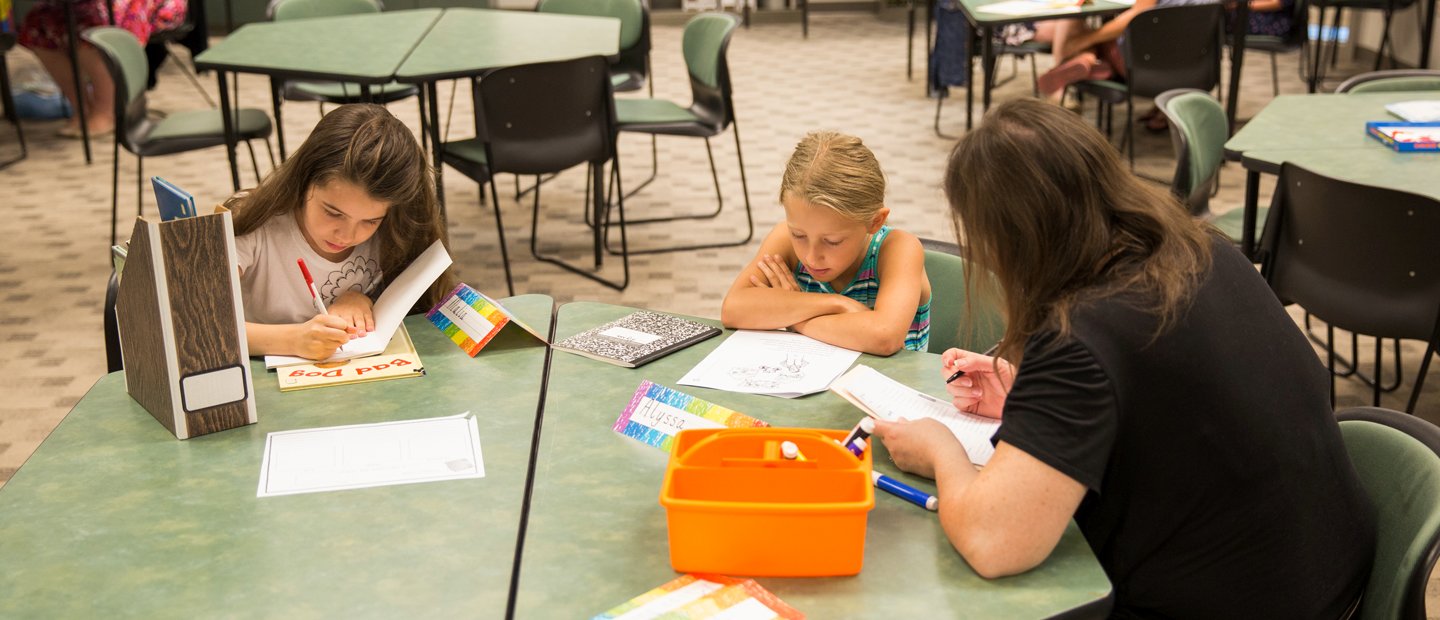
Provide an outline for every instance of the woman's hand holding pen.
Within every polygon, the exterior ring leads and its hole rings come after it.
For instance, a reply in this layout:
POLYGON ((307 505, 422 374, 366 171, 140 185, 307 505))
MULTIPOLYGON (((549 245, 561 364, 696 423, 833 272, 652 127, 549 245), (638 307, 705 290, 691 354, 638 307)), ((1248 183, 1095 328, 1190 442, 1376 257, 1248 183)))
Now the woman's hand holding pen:
POLYGON ((1014 378, 1014 369, 1006 360, 953 348, 942 353, 942 376, 949 380, 945 386, 951 395, 954 406, 962 411, 999 419, 1002 413, 1006 397, 1014 378))
POLYGON ((354 291, 347 291, 339 296, 328 308, 328 313, 345 321, 347 331, 351 334, 351 338, 361 337, 374 330, 373 302, 367 295, 354 291))
POLYGON ((310 359, 320 360, 327 358, 352 338, 348 329, 353 329, 346 319, 330 314, 318 314, 304 323, 295 325, 298 332, 296 338, 298 355, 310 359))

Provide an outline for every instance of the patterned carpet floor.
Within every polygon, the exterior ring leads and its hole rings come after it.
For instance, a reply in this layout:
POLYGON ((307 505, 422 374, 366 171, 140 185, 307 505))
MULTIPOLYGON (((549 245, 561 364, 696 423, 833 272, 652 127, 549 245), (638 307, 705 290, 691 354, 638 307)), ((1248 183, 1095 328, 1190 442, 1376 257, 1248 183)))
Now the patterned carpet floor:
MULTIPOLYGON (((777 198, 780 173, 793 144, 808 130, 826 128, 857 134, 875 151, 888 177, 892 224, 925 237, 954 240, 939 181, 951 140, 932 131, 937 101, 924 96, 923 38, 916 41, 916 79, 907 79, 905 23, 864 13, 816 13, 808 40, 800 37, 798 23, 761 23, 737 32, 728 52, 756 237, 745 246, 631 258, 632 283, 619 293, 531 259, 526 249, 531 235, 529 196, 515 201, 513 181, 502 177, 499 187, 517 292, 545 293, 561 301, 587 299, 717 318, 725 288, 782 214, 777 198)), ((108 262, 111 141, 94 139, 94 162, 85 165, 80 142, 56 136, 59 121, 26 121, 29 159, 0 172, 0 204, 6 213, 5 240, 0 247, 0 387, 0 486, 106 370, 100 319, 108 262)), ((630 218, 711 211, 716 203, 703 142, 693 138, 660 138, 658 145, 660 168, 656 181, 625 204, 630 218)), ((493 295, 506 294, 492 214, 478 202, 477 186, 450 169, 444 175, 452 250, 461 279, 493 295)), ((747 226, 733 134, 712 139, 725 208, 716 219, 630 227, 631 248, 655 247, 681 241, 743 239, 747 226)), ((540 246, 578 260, 588 256, 589 242, 581 216, 585 174, 577 168, 543 185, 540 246)), ((144 174, 161 176, 192 192, 203 205, 217 203, 231 190, 222 148, 146 160, 144 174)), ((657 97, 690 101, 677 20, 660 19, 654 27, 653 78, 657 97)), ((207 107, 206 101, 171 60, 161 68, 159 87, 149 95, 151 109, 160 113, 207 107)), ((1168 180, 1174 165, 1169 136, 1136 129, 1137 170, 1147 176, 1168 180)), ((1243 76, 1240 118, 1250 118, 1272 98, 1268 61, 1254 55, 1243 76)), ((473 135, 472 111, 465 85, 443 84, 440 113, 451 115, 445 131, 453 138, 473 135)), ((620 141, 625 185, 634 186, 650 172, 650 142, 644 136, 626 135, 620 141)), ((315 103, 290 103, 285 107, 284 130, 292 150, 320 117, 315 103)), ((135 158, 120 152, 122 239, 135 213, 135 158)), ((1212 208, 1219 213, 1240 206, 1243 198, 1243 171, 1229 164, 1212 208)), ((1406 375, 1398 393, 1385 396, 1384 405, 1401 409, 1412 385, 1421 344, 1406 343, 1406 375)), ((963 89, 953 89, 939 124, 945 134, 963 134, 963 89)), ((269 109, 264 77, 240 77, 240 104, 269 109)), ((1369 390, 1352 379, 1337 381, 1339 406, 1369 404, 1369 390)), ((1030 96, 1030 69, 1021 62, 1016 79, 996 90, 996 100, 1030 96)), ((1284 93, 1303 93, 1295 55, 1280 56, 1280 85, 1284 93)), ((1440 423, 1440 379, 1432 377, 1421 399, 1420 415, 1440 423)), ((391 103, 390 110, 418 132, 417 107, 413 100, 391 103)), ((7 55, 13 75, 33 70, 37 61, 22 49, 7 55)), ((0 161, 13 155, 18 147, 9 125, 0 129, 0 161)), ((245 149, 240 148, 242 185, 255 184, 245 149)), ((604 273, 619 275, 619 257, 608 257, 604 273)), ((214 75, 203 75, 200 84, 214 96, 214 75)), ((1363 338, 1361 359, 1368 365, 1373 346, 1363 338)), ((1274 179, 1264 179, 1261 196, 1268 196, 1274 179)), ((153 213, 153 199, 146 191, 146 209, 153 213)), ((1359 70, 1342 64, 1340 75, 1359 70)), ((261 172, 270 167, 261 150, 261 172)))

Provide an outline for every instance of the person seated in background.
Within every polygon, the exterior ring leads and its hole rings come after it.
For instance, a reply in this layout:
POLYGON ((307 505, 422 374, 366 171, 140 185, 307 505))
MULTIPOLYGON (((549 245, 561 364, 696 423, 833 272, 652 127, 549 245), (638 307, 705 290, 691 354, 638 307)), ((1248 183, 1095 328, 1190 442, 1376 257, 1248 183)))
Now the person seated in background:
MULTIPOLYGON (((68 54, 68 37, 65 14, 66 0, 37 0, 23 19, 19 32, 19 43, 33 52, 51 75, 74 110, 84 103, 89 133, 93 137, 106 135, 114 130, 115 88, 100 52, 87 43, 80 42, 77 48, 78 67, 72 66, 68 54), (74 76, 77 68, 82 78, 83 93, 76 93, 74 76)), ((114 25, 133 33, 143 46, 153 30, 174 28, 184 21, 187 5, 186 0, 76 0, 70 3, 76 19, 78 33, 93 27, 110 25, 109 7, 113 6, 115 14, 114 25)), ((59 129, 60 136, 81 138, 78 114, 59 129)))
POLYGON ((1069 111, 1032 99, 1017 99, 997 106, 953 150, 943 183, 967 264, 967 299, 997 300, 1007 327, 995 357, 954 349, 942 353, 941 377, 966 372, 946 386, 957 409, 1001 419, 989 463, 978 473, 957 438, 935 419, 876 423, 875 432, 899 468, 937 480, 940 522, 951 544, 980 575, 990 578, 1026 572, 1047 559, 1073 518, 1114 585, 1115 617, 1272 618, 1339 618, 1354 610, 1367 581, 1376 541, 1376 515, 1346 451, 1329 402, 1329 375, 1306 338, 1247 258, 1207 224, 1192 218, 1173 196, 1131 174, 1104 136, 1069 111))

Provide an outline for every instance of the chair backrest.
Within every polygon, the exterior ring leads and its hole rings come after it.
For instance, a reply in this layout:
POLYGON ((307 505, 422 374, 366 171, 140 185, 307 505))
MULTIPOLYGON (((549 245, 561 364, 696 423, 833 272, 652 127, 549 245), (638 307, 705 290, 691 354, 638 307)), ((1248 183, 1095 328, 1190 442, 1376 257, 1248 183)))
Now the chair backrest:
POLYGON ((1425 70, 1405 69, 1368 72, 1353 76, 1340 84, 1336 89, 1336 93, 1430 91, 1440 90, 1440 70, 1425 70))
POLYGON ((374 0, 282 0, 273 6, 273 21, 282 21, 296 19, 376 13, 382 9, 374 0))
POLYGON ((955 347, 978 352, 987 350, 1003 336, 1004 325, 997 310, 972 303, 970 309, 975 314, 968 333, 961 333, 967 308, 966 297, 965 263, 963 259, 955 254, 927 247, 925 251, 925 268, 931 286, 929 351, 936 354, 955 347))
POLYGON ((1379 337, 1431 340, 1440 326, 1440 238, 1440 201, 1420 195, 1337 180, 1285 162, 1281 170, 1261 245, 1263 273, 1278 297, 1297 304, 1336 327, 1379 337))
POLYGON ((649 10, 641 0, 541 0, 536 7, 536 11, 554 13, 618 18, 621 22, 619 56, 613 64, 614 69, 631 72, 647 80, 649 75, 649 55, 651 48, 650 21, 649 10))
POLYGON ((734 119, 734 114, 727 58, 728 46, 732 35, 740 21, 738 17, 727 13, 701 13, 690 19, 687 23, 682 36, 682 50, 689 74, 693 98, 690 110, 716 133, 724 130, 734 119))
POLYGON ((1223 13, 1220 3, 1210 4, 1170 6, 1152 8, 1136 16, 1127 27, 1122 49, 1126 64, 1127 82, 1132 96, 1154 97, 1165 91, 1180 88, 1193 88, 1206 91, 1213 90, 1220 82, 1220 63, 1223 47, 1223 13))
POLYGON ((479 81, 477 111, 477 136, 486 142, 487 160, 491 173, 540 174, 560 171, 585 162, 600 163, 613 158, 616 138, 613 97, 605 58, 599 55, 571 60, 515 66, 496 70, 479 81))
POLYGON ((1168 119, 1177 162, 1171 188, 1173 193, 1190 207, 1192 215, 1203 216, 1207 214, 1211 187, 1223 161, 1223 146, 1229 136, 1229 127, 1224 108, 1210 93, 1194 89, 1177 89, 1161 93, 1155 100, 1156 105, 1168 119))
POLYGON ((137 142, 147 123, 145 87, 148 79, 148 62, 143 48, 133 34, 122 28, 105 26, 87 29, 81 37, 100 51, 115 88, 115 98, 116 138, 132 152, 137 151, 137 142))
POLYGON ((1347 451, 1363 485, 1376 509, 1377 537, 1374 559, 1357 618, 1363 619, 1426 618, 1425 589, 1440 550, 1440 429, 1420 418, 1392 410, 1366 407, 1339 411, 1337 417, 1347 451))

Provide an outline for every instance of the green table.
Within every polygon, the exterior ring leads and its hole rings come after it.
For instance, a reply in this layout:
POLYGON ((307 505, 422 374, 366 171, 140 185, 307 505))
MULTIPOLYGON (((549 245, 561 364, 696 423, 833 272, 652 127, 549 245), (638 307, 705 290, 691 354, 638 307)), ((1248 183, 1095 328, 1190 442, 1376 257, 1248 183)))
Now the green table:
MULTIPOLYGON (((723 341, 722 335, 633 370, 559 352, 553 357, 514 608, 517 617, 588 618, 678 576, 669 565, 665 511, 657 501, 668 454, 610 430, 641 380, 650 380, 780 425, 847 429, 864 414, 839 397, 826 393, 790 400, 677 385, 676 380, 723 341)), ((757 581, 812 618, 903 617, 1043 617, 1074 610, 1081 615, 1103 616, 1109 610, 1111 585, 1073 523, 1045 564, 1023 575, 995 580, 983 580, 972 571, 946 539, 935 515, 877 490, 875 508, 869 515, 864 569, 858 576, 842 578, 762 578, 757 581)), ((904 352, 888 358, 864 356, 861 362, 935 395, 945 395, 937 355, 904 352)), ((560 339, 631 312, 631 308, 584 302, 563 305, 558 314, 556 338, 560 339)), ((881 445, 875 459, 878 469, 933 493, 933 483, 895 471, 881 445)))
POLYGON ((394 74, 396 82, 421 84, 428 104, 430 121, 422 124, 428 127, 437 177, 437 189, 443 206, 443 143, 439 128, 437 83, 441 80, 478 76, 495 68, 569 59, 595 55, 614 56, 619 53, 620 20, 615 18, 479 9, 448 9, 394 74))
MULTIPOLYGON (((247 24, 228 36, 195 58, 196 70, 216 70, 226 136, 227 150, 234 188, 239 189, 233 122, 226 73, 253 73, 271 76, 272 103, 277 128, 281 126, 279 84, 288 79, 312 79, 360 83, 362 97, 369 98, 371 86, 389 82, 406 58, 441 16, 442 9, 415 10, 247 24)), ((277 131, 282 160, 285 153, 283 132, 277 131)))
MULTIPOLYGON (((508 327, 473 360, 419 315, 405 321, 429 374, 425 377, 282 393, 258 360, 252 364, 259 423, 179 442, 126 394, 122 372, 102 378, 0 492, 0 618, 75 618, 114 614, 139 617, 503 617, 506 611, 533 436, 548 349, 519 328, 508 327), (255 497, 266 434, 273 431, 451 415, 470 410, 478 416, 486 473, 485 478, 266 498, 255 497)), ((553 301, 544 295, 512 297, 505 305, 539 330, 550 329, 553 301)))
POLYGON ((1292 162, 1318 173, 1350 181, 1424 194, 1440 198, 1440 155, 1432 153, 1397 153, 1365 134, 1365 122, 1396 119, 1383 108, 1387 103, 1423 99, 1440 99, 1440 92, 1411 92, 1287 95, 1277 97, 1224 144, 1226 159, 1241 162, 1247 173, 1241 248, 1249 256, 1254 256, 1260 173, 1278 174, 1282 163, 1292 162))

